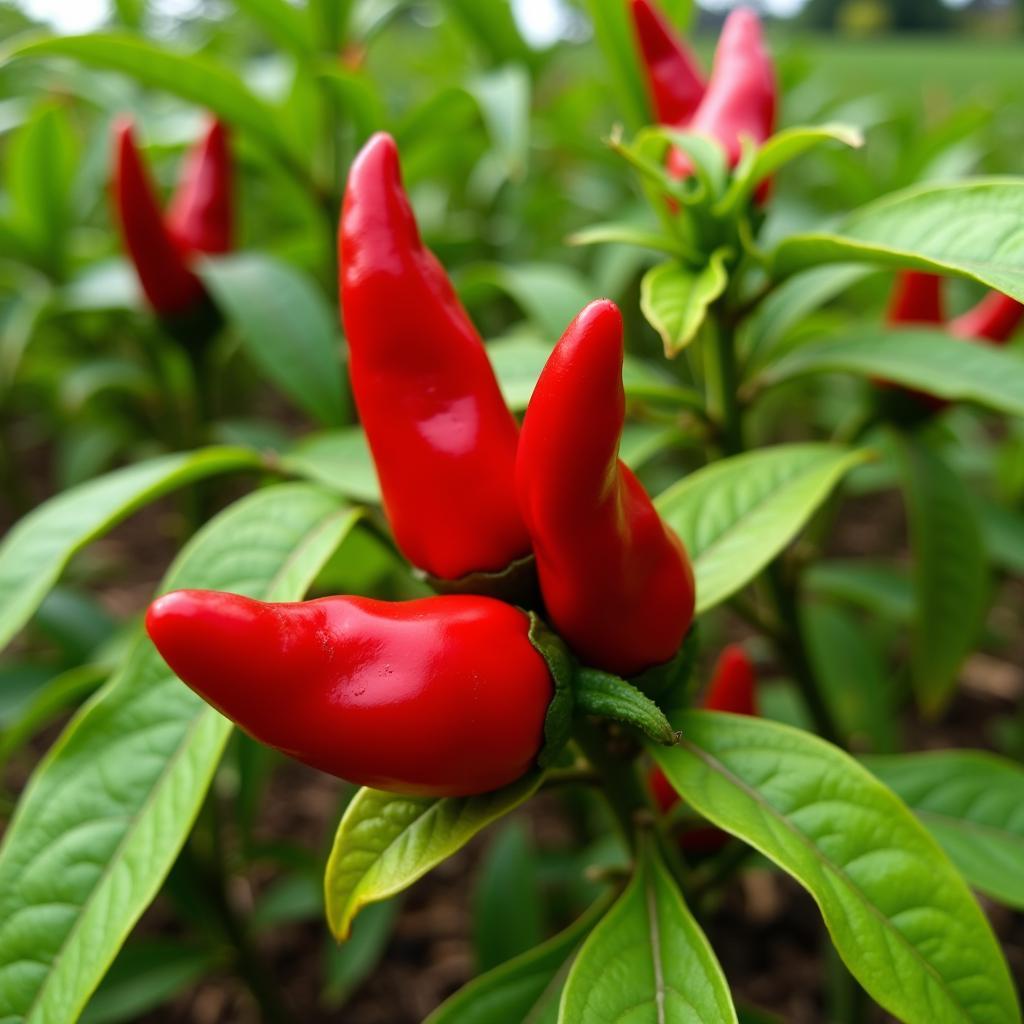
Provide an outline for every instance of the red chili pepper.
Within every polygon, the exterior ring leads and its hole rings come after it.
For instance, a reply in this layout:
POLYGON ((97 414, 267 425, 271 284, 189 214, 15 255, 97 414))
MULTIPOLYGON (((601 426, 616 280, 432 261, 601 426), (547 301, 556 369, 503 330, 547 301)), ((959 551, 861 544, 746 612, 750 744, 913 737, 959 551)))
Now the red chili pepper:
POLYGON ((340 280, 343 317, 349 348, 352 389, 381 483, 384 506, 399 547, 412 563, 437 577, 450 580, 480 571, 499 571, 529 553, 529 539, 516 508, 513 477, 518 428, 506 406, 481 341, 438 261, 424 245, 402 184, 396 146, 391 137, 380 132, 367 143, 352 165, 345 195, 340 234, 340 280))
MULTIPOLYGON (((733 644, 724 648, 717 661, 702 706, 707 710, 754 716, 758 714, 756 669, 741 645, 733 644)), ((681 838, 681 845, 690 851, 712 852, 720 848, 729 838, 727 834, 714 827, 701 827, 687 831, 681 838)), ((679 802, 679 797, 660 768, 654 767, 649 774, 649 782, 654 799, 662 813, 666 813, 679 802)))
POLYGON ((945 322, 942 295, 942 280, 940 276, 931 273, 916 271, 904 271, 899 274, 893 290, 887 313, 888 322, 893 325, 910 323, 941 324, 945 322))
POLYGON ((190 267, 196 253, 221 253, 231 248, 231 216, 230 158, 224 125, 214 119, 206 134, 187 159, 186 168, 169 215, 165 217, 134 138, 132 122, 121 118, 115 126, 116 157, 113 190, 117 216, 124 241, 149 304, 159 315, 178 316, 203 302, 205 289, 190 267))
POLYGON ((197 693, 253 737, 313 767, 360 784, 403 793, 436 796, 464 796, 489 791, 514 781, 532 768, 542 747, 546 713, 554 692, 548 664, 531 642, 528 615, 505 603, 487 597, 450 595, 393 604, 357 597, 332 597, 300 603, 265 603, 232 594, 208 591, 177 591, 154 601, 147 614, 145 628, 172 670, 197 693))
POLYGON ((642 63, 654 112, 658 123, 669 125, 681 125, 689 121, 704 95, 705 85, 695 59, 654 5, 647 0, 631 0, 631 11, 635 35, 641 51, 642 63))
POLYGON ((665 526, 639 481, 617 456, 624 421, 625 401, 622 383, 623 343, 621 314, 612 302, 603 300, 589 304, 569 326, 544 367, 528 408, 521 435, 516 470, 519 505, 532 539, 548 620, 584 663, 629 677, 674 657, 689 627, 694 609, 694 581, 688 558, 678 537, 665 526))
MULTIPOLYGON (((753 11, 742 7, 730 13, 724 24, 717 47, 712 71, 704 96, 687 127, 688 131, 707 135, 717 140, 725 149, 730 164, 734 166, 742 155, 741 141, 745 136, 757 144, 765 141, 774 131, 777 101, 777 89, 772 62, 764 46, 759 19, 753 11)), ((668 169, 674 175, 682 179, 693 171, 688 155, 673 149, 669 155, 668 169)), ((762 184, 760 195, 762 199, 766 188, 762 184)))
POLYGON ((950 332, 956 336, 971 339, 982 339, 998 343, 1005 342, 1012 337, 1024 316, 1024 305, 1011 297, 998 292, 992 291, 971 309, 950 322, 950 332))

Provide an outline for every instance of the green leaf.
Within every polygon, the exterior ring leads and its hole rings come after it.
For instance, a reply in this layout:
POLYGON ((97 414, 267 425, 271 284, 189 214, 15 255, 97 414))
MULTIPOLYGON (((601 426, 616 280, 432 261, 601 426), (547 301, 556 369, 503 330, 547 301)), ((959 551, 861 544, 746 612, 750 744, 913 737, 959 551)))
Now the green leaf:
POLYGON ((520 34, 508 0, 490 0, 484 5, 475 0, 444 0, 445 4, 494 66, 526 60, 529 56, 529 51, 520 34))
MULTIPOLYGON (((231 724, 176 679, 147 639, 137 641, 119 675, 78 714, 38 768, 20 802, 0 850, 0 1019, 11 1024, 74 1020, 141 914, 156 894, 188 834, 230 732, 231 724)), ((286 484, 257 492, 222 512, 193 538, 170 569, 161 589, 212 588, 275 600, 298 600, 359 517, 332 495, 305 484, 286 484)))
POLYGON ((445 1002, 427 1018, 424 1024, 546 1024, 555 1022, 558 1003, 571 958, 606 910, 610 900, 603 897, 570 926, 546 942, 472 981, 445 1002))
POLYGON ((876 645, 862 625, 845 610, 828 604, 812 601, 801 605, 801 617, 812 667, 822 693, 841 728, 844 744, 851 749, 886 753, 898 747, 896 728, 898 717, 893 682, 889 676, 876 645))
POLYGON ((309 57, 314 51, 310 22, 299 10, 285 0, 235 0, 236 6, 264 29, 270 38, 291 50, 300 57, 309 57))
POLYGON ((872 613, 902 624, 909 623, 914 616, 914 594, 909 580, 905 574, 890 566, 859 559, 846 561, 823 561, 810 567, 804 577, 804 581, 811 590, 864 608, 872 613))
POLYGON ((657 1021, 661 1024, 690 1024, 694 1022, 735 1023, 737 1019, 725 978, 708 942, 686 906, 678 888, 649 841, 641 849, 632 881, 624 893, 586 940, 569 973, 562 996, 559 1024, 613 1024, 624 1021, 657 1021))
POLYGON ((696 576, 698 613, 709 610, 747 584, 792 540, 837 483, 853 467, 865 461, 871 453, 828 444, 809 443, 776 446, 725 459, 697 471, 659 495, 655 503, 665 522, 679 534, 690 556, 696 576))
POLYGON ((592 23, 595 36, 603 57, 603 64, 622 116, 630 128, 635 129, 652 121, 646 90, 636 52, 633 32, 626 5, 618 0, 585 0, 584 5, 592 23))
POLYGON ((732 182, 725 195, 715 209, 717 214, 726 214, 747 200, 759 183, 770 177, 783 166, 812 149, 826 142, 836 142, 858 149, 864 142, 862 133, 854 127, 840 124, 826 124, 819 126, 793 127, 780 131, 755 150, 736 169, 732 182))
POLYGON ((976 642, 989 597, 989 576, 983 538, 966 483, 933 452, 917 439, 898 435, 896 442, 903 479, 913 560, 913 579, 916 615, 911 638, 911 679, 921 708, 929 714, 936 714, 945 706, 955 688, 959 667, 976 642))
POLYGON ((519 180, 526 174, 529 155, 530 79, 525 68, 517 65, 508 65, 485 74, 476 76, 469 81, 467 88, 478 104, 494 150, 501 156, 508 178, 519 180))
POLYGON ((0 546, 0 647, 5 646, 31 617, 72 556, 136 510, 179 487, 214 474, 262 467, 258 454, 242 448, 212 447, 192 452, 169 455, 118 470, 60 494, 31 512, 11 529, 0 546))
POLYGON ((729 255, 729 249, 718 249, 711 256, 706 266, 697 273, 672 260, 652 268, 645 273, 641 283, 641 309, 649 322, 661 336, 666 358, 673 358, 693 340, 704 321, 709 307, 724 291, 728 283, 728 275, 723 264, 729 255))
POLYGON ((808 270, 781 284, 760 304, 748 322, 743 351, 747 367, 759 368, 772 361, 789 331, 810 313, 826 303, 869 274, 871 269, 857 264, 846 265, 838 264, 808 270))
MULTIPOLYGON (((393 931, 399 908, 399 900, 388 900, 366 907, 355 924, 350 939, 341 946, 328 940, 325 957, 324 1003, 331 1008, 341 1006, 375 968, 384 954, 393 931)), ((319 893, 319 901, 322 906, 322 893, 319 893)))
POLYGON ((232 125, 248 132, 286 160, 292 166, 301 159, 283 130, 276 111, 250 91, 238 76, 224 66, 202 55, 178 53, 135 35, 112 33, 94 33, 86 35, 34 38, 11 47, 3 56, 9 59, 43 56, 61 56, 73 58, 88 65, 126 74, 143 85, 165 91, 214 112, 232 125))
POLYGON ((943 332, 922 330, 889 330, 869 325, 852 334, 805 345, 781 359, 763 373, 762 382, 768 384, 817 373, 853 373, 861 376, 879 378, 952 400, 970 401, 994 410, 1024 417, 1024 360, 1014 351, 953 337, 943 332))
POLYGON ((43 267, 58 277, 62 274, 64 252, 72 217, 71 198, 75 173, 78 165, 78 147, 67 113, 63 107, 46 105, 42 107, 22 125, 12 139, 6 162, 9 197, 14 212, 15 222, 43 267))
POLYGON ((289 453, 280 459, 283 471, 317 482, 353 500, 373 504, 381 504, 381 495, 375 467, 363 430, 359 426, 310 436, 302 441, 289 453))
POLYGON ((80 1019, 80 1024, 130 1024, 197 982, 205 975, 219 966, 222 958, 212 951, 183 945, 180 940, 164 940, 138 941, 126 946, 115 962, 110 972, 89 1003, 80 1019))
POLYGON ((530 798, 540 785, 541 773, 534 773, 503 789, 478 796, 462 798, 437 798, 404 796, 363 788, 351 802, 339 825, 324 876, 328 924, 339 941, 348 937, 353 919, 362 907, 399 893, 458 850, 482 829, 530 798))
POLYGON ((627 222, 611 222, 594 225, 576 232, 569 236, 567 240, 568 244, 580 246, 609 243, 615 243, 648 248, 671 255, 678 255, 678 247, 672 238, 656 230, 641 228, 627 222))
POLYGON ((908 1024, 1014 1024, 1022 1019, 1007 966, 989 924, 945 854, 897 797, 850 757, 816 737, 788 727, 750 717, 691 711, 672 717, 685 736, 677 748, 651 747, 652 755, 681 796, 715 824, 748 842, 803 885, 818 904, 837 950, 851 972, 881 1006, 908 1024))
POLYGON ((994 564, 1009 573, 1024 577, 1024 515, 1004 505, 973 494, 976 514, 983 533, 989 557, 994 564))
POLYGON ((1015 229, 1024 219, 1024 178, 979 178, 953 184, 932 184, 917 186, 876 200, 845 217, 834 230, 794 235, 781 242, 772 255, 776 275, 784 276, 827 262, 863 262, 963 276, 1024 301, 1024 233, 1015 229))
POLYGON ((964 751, 938 751, 926 753, 868 757, 863 760, 869 770, 897 793, 924 824, 973 887, 1017 910, 1024 910, 1024 767, 986 752, 964 751))
POLYGON ((199 273, 243 341, 244 347, 267 376, 324 426, 340 425, 347 413, 342 384, 341 340, 331 311, 320 292, 307 277, 289 265, 262 253, 246 253, 202 261, 199 273))
POLYGON ((523 821, 511 820, 498 831, 480 867, 473 895, 474 942, 477 956, 477 971, 488 971, 537 946, 544 939, 544 919, 540 888, 538 857, 523 821))

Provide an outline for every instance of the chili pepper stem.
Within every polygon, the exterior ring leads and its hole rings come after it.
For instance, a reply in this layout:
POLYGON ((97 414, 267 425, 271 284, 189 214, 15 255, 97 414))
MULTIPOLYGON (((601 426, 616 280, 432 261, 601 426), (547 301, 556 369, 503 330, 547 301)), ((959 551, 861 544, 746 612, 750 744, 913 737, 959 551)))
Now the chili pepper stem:
POLYGON ((644 831, 653 834, 665 863, 684 892, 689 888, 689 873, 675 843, 660 825, 650 797, 639 776, 635 760, 616 757, 601 728, 585 720, 577 720, 573 734, 574 740, 600 779, 600 789, 632 854, 636 855, 644 831))
POLYGON ((733 337, 731 332, 725 331, 717 318, 710 316, 705 323, 704 347, 706 374, 714 411, 717 418, 723 451, 728 455, 738 454, 745 449, 742 411, 738 398, 739 382, 733 337))

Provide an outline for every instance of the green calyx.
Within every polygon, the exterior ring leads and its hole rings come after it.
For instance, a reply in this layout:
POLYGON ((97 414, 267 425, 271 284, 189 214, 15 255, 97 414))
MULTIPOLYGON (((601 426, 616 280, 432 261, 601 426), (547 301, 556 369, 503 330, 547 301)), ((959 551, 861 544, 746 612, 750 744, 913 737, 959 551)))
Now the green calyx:
POLYGON ((620 677, 596 669, 579 666, 562 640, 535 613, 530 613, 529 639, 547 663, 554 685, 554 694, 545 717, 544 744, 538 757, 538 764, 544 769, 556 762, 572 735, 574 717, 578 714, 591 715, 620 722, 636 729, 654 742, 666 745, 674 745, 680 738, 657 703, 630 682, 620 677))
POLYGON ((492 597, 527 609, 539 606, 539 588, 534 555, 532 553, 511 563, 505 568, 497 572, 474 572, 453 580, 440 578, 418 569, 416 575, 427 583, 432 589, 441 594, 466 594, 492 597))

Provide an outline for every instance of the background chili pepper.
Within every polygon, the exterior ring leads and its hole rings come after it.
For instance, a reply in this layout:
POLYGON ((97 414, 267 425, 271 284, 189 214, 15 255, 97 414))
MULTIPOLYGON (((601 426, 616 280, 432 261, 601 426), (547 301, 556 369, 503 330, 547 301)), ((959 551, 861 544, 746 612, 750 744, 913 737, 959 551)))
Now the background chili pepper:
POLYGON ((695 58, 681 41, 663 16, 649 0, 632 0, 630 7, 635 34, 642 57, 641 65, 645 74, 655 116, 659 123, 669 125, 681 125, 687 122, 696 110, 705 92, 705 84, 695 58))
POLYGON ((188 156, 169 213, 166 218, 136 143, 131 119, 121 118, 114 127, 116 155, 113 188, 115 208, 124 242, 149 305, 160 315, 177 316, 201 304, 205 297, 205 288, 189 267, 193 257, 200 253, 224 253, 231 249, 233 219, 230 151, 226 126, 213 118, 205 134, 188 156))
POLYGON ((435 256, 423 245, 402 181, 394 139, 380 132, 367 143, 352 166, 345 195, 340 236, 340 279, 343 319, 348 342, 353 393, 380 478, 385 509, 399 547, 414 565, 448 581, 479 571, 499 571, 529 553, 529 537, 517 511, 514 489, 514 468, 518 429, 504 402, 480 338, 435 256))
POLYGON ((890 324, 920 323, 927 324, 940 324, 946 322, 942 297, 942 283, 939 275, 918 271, 903 271, 897 277, 887 312, 887 319, 890 324))
POLYGON ((545 716, 554 692, 548 664, 529 639, 530 620, 525 613, 489 597, 450 595, 392 604, 358 597, 332 597, 300 603, 266 603, 233 594, 210 591, 176 591, 153 602, 146 616, 147 632, 173 671, 202 697, 255 738, 311 766, 362 785, 404 793, 440 796, 470 795, 496 789, 519 778, 533 766, 542 745, 545 716))
POLYGON ((602 300, 589 304, 569 326, 549 358, 530 401, 523 426, 516 469, 518 500, 532 539, 544 602, 551 623, 584 663, 628 676, 670 659, 676 653, 691 622, 694 608, 694 581, 689 561, 678 537, 664 525, 640 482, 616 456, 626 414, 622 383, 623 341, 621 314, 613 302, 602 300))
MULTIPOLYGON (((777 89, 773 65, 764 45, 760 21, 751 9, 741 8, 731 12, 724 24, 716 50, 713 68, 703 97, 686 128, 690 131, 710 136, 718 141, 725 150, 731 166, 737 163, 742 152, 741 141, 745 136, 757 144, 765 141, 774 131, 776 117, 777 89)), ((668 166, 670 173, 680 178, 687 177, 692 171, 692 164, 686 153, 673 149, 669 153, 668 166)), ((762 201, 766 196, 766 187, 763 183, 757 196, 762 201)))
POLYGON ((992 290, 973 307, 950 322, 950 332, 956 336, 971 339, 980 339, 1002 344, 1012 337, 1024 316, 1024 305, 1007 295, 992 290))

